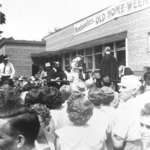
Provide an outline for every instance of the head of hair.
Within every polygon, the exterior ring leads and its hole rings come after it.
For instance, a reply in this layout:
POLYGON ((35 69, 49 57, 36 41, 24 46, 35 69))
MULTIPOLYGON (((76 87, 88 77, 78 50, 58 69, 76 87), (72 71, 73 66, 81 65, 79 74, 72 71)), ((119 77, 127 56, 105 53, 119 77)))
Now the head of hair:
POLYGON ((71 96, 71 91, 72 93, 71 86, 69 85, 64 85, 59 88, 61 89, 59 89, 63 100, 65 101, 66 100, 71 96))
POLYGON ((85 94, 84 94, 80 92, 73 92, 69 99, 67 103, 68 104, 67 109, 68 114, 69 118, 74 124, 75 125, 81 126, 86 124, 87 122, 91 117, 93 113, 93 107, 92 103, 87 99, 89 98, 86 98, 85 94))
POLYGON ((70 65, 68 65, 64 68, 69 72, 71 71, 71 69, 70 65))
POLYGON ((41 127, 45 127, 48 126, 51 119, 51 115, 49 109, 46 105, 42 104, 35 104, 30 107, 30 108, 32 108, 30 109, 36 112, 39 118, 40 123, 41 127))
POLYGON ((21 113, 21 110, 18 114, 12 115, 14 116, 9 117, 9 122, 11 129, 12 134, 22 134, 25 138, 25 144, 30 145, 34 145, 34 143, 38 136, 40 125, 37 114, 35 112, 24 110, 24 112, 22 111, 21 113))
POLYGON ((146 103, 148 104, 145 104, 143 109, 141 111, 141 116, 150 116, 150 103, 146 103))
POLYGON ((145 72, 143 77, 146 84, 146 85, 150 85, 150 71, 146 72, 145 72))
POLYGON ((88 94, 89 100, 95 105, 93 106, 108 105, 113 101, 114 97, 114 92, 109 88, 105 89, 107 88, 104 89, 104 88, 99 89, 101 88, 96 88, 98 89, 90 90, 88 94))
POLYGON ((63 98, 62 97, 61 93, 60 92, 57 88, 53 87, 44 87, 42 90, 43 95, 44 95, 42 99, 42 103, 46 105, 49 109, 57 109, 61 108, 62 104, 65 102, 63 98))
POLYGON ((23 105, 21 103, 20 95, 17 93, 15 89, 10 89, 3 91, 2 89, 0 92, 0 102, 1 100, 0 109, 0 118, 3 119, 8 119, 8 123, 9 121, 11 135, 18 136, 16 135, 22 134, 25 138, 25 144, 30 145, 34 145, 34 142, 37 137, 40 125, 39 122, 38 118, 35 112, 34 112, 27 108, 23 105))
POLYGON ((133 75, 134 73, 131 68, 127 67, 125 67, 124 70, 124 75, 133 75))
POLYGON ((109 87, 111 84, 110 77, 109 76, 106 76, 102 77, 102 85, 105 86, 109 87))
POLYGON ((42 98, 43 100, 44 94, 41 90, 41 89, 37 87, 32 87, 31 85, 31 88, 27 94, 26 93, 25 100, 25 105, 29 106, 35 104, 39 103, 43 103, 42 98))

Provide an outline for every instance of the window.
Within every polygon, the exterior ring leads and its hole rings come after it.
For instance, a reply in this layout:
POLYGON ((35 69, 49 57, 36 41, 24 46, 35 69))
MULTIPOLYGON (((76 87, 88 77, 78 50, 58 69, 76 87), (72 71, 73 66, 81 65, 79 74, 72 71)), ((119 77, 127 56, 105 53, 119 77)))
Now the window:
POLYGON ((82 49, 77 51, 77 55, 81 55, 84 56, 84 50, 82 49))
POLYGON ((86 48, 85 51, 85 58, 86 70, 91 70, 93 67, 93 63, 92 52, 92 48, 86 48))
POLYGON ((125 50, 123 51, 117 51, 117 58, 119 65, 125 65, 126 63, 125 57, 126 58, 125 54, 125 50))
POLYGON ((125 40, 120 41, 116 42, 116 48, 120 48, 125 47, 125 40))
POLYGON ((70 64, 69 56, 69 53, 67 53, 64 55, 65 65, 66 66, 70 64))
POLYGON ((100 44, 99 46, 95 46, 94 49, 94 53, 102 53, 102 46, 100 44))
POLYGON ((95 55, 95 69, 100 69, 100 65, 102 57, 102 54, 97 54, 99 55, 95 55))
POLYGON ((92 56, 85 56, 86 69, 88 69, 86 70, 92 69, 93 65, 92 56))
POLYGON ((74 59, 76 56, 76 51, 73 51, 71 54, 71 59, 74 59))
POLYGON ((92 55, 92 48, 88 48, 86 49, 85 50, 85 55, 92 55))

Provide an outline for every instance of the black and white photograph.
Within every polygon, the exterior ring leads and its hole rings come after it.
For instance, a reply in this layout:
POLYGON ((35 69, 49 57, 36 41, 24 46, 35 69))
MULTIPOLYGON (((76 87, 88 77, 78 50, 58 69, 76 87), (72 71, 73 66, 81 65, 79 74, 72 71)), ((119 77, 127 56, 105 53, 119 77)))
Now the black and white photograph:
POLYGON ((0 0, 0 150, 150 150, 150 0, 47 0, 0 0))

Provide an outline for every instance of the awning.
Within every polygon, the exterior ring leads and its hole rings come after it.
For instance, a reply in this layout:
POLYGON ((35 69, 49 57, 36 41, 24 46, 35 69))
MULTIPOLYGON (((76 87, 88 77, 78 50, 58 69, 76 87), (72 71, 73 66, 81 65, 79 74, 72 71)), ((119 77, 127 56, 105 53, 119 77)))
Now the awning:
POLYGON ((75 39, 71 41, 70 42, 69 44, 64 47, 60 44, 57 43, 54 48, 52 52, 51 49, 52 51, 52 47, 48 50, 44 52, 38 53, 33 53, 32 52, 31 57, 49 57, 61 55, 66 52, 73 51, 71 50, 83 49, 89 47, 91 47, 99 45, 108 43, 121 40, 125 39, 127 36, 127 31, 123 31, 125 32, 120 32, 115 34, 111 34, 107 36, 102 37, 88 41, 76 44, 75 39), (56 46, 61 46, 59 47, 56 46), (57 49, 58 48, 60 49, 57 49))

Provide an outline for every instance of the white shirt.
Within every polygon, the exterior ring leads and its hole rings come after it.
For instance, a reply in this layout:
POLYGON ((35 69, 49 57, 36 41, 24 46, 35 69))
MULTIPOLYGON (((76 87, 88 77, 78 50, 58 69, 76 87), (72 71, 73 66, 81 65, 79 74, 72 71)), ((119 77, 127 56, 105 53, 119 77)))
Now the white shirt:
POLYGON ((112 112, 112 109, 114 108, 110 107, 107 109, 105 108, 94 108, 92 117, 91 118, 88 123, 92 126, 95 126, 93 127, 98 129, 98 130, 102 129, 104 132, 106 134, 110 132, 110 129, 112 125, 112 121, 110 115, 112 112), (111 111, 110 113, 107 112, 111 111), (110 111, 109 109, 110 108, 110 111))
POLYGON ((101 150, 106 150, 106 147, 104 145, 104 134, 102 134, 95 128, 94 128, 87 124, 88 125, 82 126, 76 126, 74 125, 66 126, 57 130, 56 129, 56 133, 59 138, 59 145, 61 150, 98 150, 103 149, 101 150))
POLYGON ((106 148, 109 150, 112 150, 112 142, 110 141, 109 140, 115 117, 115 109, 113 107, 107 106, 102 106, 98 108, 94 108, 93 113, 93 115, 89 121, 88 124, 95 129, 97 133, 100 137, 99 138, 105 147, 106 148), (107 146, 106 144, 106 140, 108 140, 107 142, 107 146))
POLYGON ((9 62, 6 64, 6 67, 4 63, 1 63, 0 66, 0 78, 3 76, 10 76, 10 78, 13 78, 15 74, 15 70, 13 64, 9 62), (4 68, 5 68, 5 69, 4 70, 4 68))
POLYGON ((141 110, 144 106, 146 103, 150 103, 150 91, 148 91, 143 94, 139 95, 136 97, 132 99, 131 99, 125 103, 120 105, 117 111, 117 117, 116 121, 115 126, 113 129, 113 134, 115 134, 128 141, 133 141, 137 140, 141 138, 140 127, 139 122, 139 118, 141 110))
POLYGON ((63 127, 68 125, 72 125, 73 124, 70 120, 68 116, 67 109, 66 111, 67 107, 67 103, 64 103, 62 107, 62 108, 54 110, 51 110, 50 112, 53 119, 55 125, 55 129, 59 129, 63 127))

